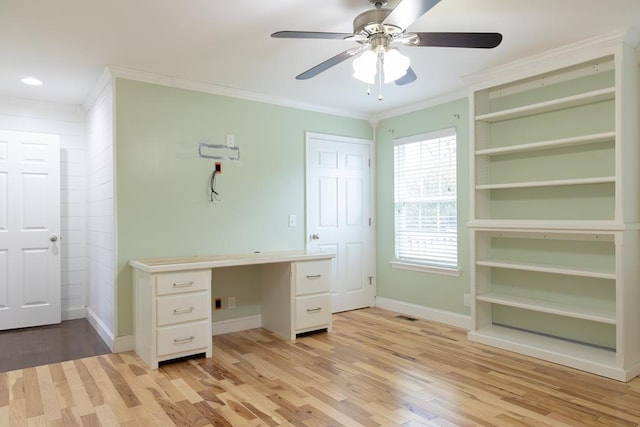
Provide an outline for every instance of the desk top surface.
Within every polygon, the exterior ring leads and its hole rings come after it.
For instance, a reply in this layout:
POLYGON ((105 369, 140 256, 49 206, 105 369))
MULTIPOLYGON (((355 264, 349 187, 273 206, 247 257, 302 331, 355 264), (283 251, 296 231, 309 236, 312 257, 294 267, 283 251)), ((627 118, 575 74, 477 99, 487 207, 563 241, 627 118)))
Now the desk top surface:
POLYGON ((155 258, 131 260, 128 263, 134 268, 143 271, 152 273, 178 271, 202 269, 237 266, 287 262, 331 259, 335 257, 335 253, 325 252, 301 250, 294 251, 254 252, 255 253, 233 254, 202 256, 190 256, 163 258, 155 258))

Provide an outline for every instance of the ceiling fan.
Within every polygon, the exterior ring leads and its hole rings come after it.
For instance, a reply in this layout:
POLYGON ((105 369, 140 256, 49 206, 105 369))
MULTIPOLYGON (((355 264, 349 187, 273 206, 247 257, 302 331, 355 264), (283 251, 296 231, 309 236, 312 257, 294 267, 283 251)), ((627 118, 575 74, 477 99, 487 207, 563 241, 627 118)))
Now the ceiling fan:
POLYGON ((369 84, 375 83, 376 78, 381 85, 383 78, 386 83, 393 81, 398 85, 404 85, 415 81, 417 77, 410 65, 409 59, 403 55, 393 46, 398 44, 409 47, 417 47, 434 46, 438 47, 493 48, 499 45, 503 36, 499 33, 457 32, 406 32, 407 28, 442 0, 402 0, 394 9, 386 8, 387 0, 368 0, 375 7, 356 16, 353 22, 353 33, 318 32, 304 31, 279 31, 272 34, 274 38, 319 39, 330 39, 356 41, 360 46, 346 50, 296 76, 299 81, 309 79, 350 58, 362 53, 354 62, 354 77, 369 84))

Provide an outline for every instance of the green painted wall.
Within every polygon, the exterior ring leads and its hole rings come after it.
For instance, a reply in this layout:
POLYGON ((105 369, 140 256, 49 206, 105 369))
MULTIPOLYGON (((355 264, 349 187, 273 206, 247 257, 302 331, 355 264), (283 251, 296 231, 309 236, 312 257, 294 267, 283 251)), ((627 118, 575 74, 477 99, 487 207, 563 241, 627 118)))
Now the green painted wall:
POLYGON ((469 218, 469 134, 468 99, 465 98, 434 107, 406 114, 381 121, 376 130, 377 184, 377 286, 378 296, 461 314, 469 314, 469 309, 463 305, 463 295, 470 292, 469 257, 469 234, 465 224, 469 218), (393 161, 393 139, 451 127, 456 127, 458 145, 457 154, 458 186, 458 245, 459 267, 462 271, 460 277, 452 277, 438 274, 395 269, 388 263, 394 259, 393 161))
MULTIPOLYGON (((118 337, 133 334, 132 277, 128 261, 137 258, 295 249, 305 248, 304 214, 305 131, 372 139, 372 129, 367 121, 313 112, 121 79, 117 79, 115 86, 117 213, 117 301, 118 337), (241 153, 241 161, 222 161, 222 174, 216 178, 220 201, 214 204, 209 201, 208 184, 214 161, 198 158, 198 143, 224 144, 226 134, 234 134, 241 153), (298 227, 288 228, 288 214, 297 214, 298 227)), ((256 300, 257 272, 250 269, 244 272, 222 271, 218 273, 224 278, 214 290, 214 296, 237 296, 237 310, 214 311, 214 321, 259 314, 260 308, 256 300)))

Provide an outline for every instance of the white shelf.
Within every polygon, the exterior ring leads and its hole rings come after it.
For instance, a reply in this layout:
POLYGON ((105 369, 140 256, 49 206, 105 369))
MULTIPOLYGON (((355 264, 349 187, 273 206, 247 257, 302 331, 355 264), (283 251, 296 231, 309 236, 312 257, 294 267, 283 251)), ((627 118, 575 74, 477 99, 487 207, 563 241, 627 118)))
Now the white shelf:
POLYGON ((608 183, 615 183, 615 176, 606 176, 604 177, 599 177, 581 178, 556 180, 531 181, 510 183, 492 184, 484 184, 476 185, 476 190, 514 189, 521 188, 548 187, 560 186, 579 185, 597 184, 608 183))
POLYGON ((600 309, 580 307, 571 305, 512 295, 496 292, 482 293, 475 298, 480 301, 512 307, 551 314, 609 324, 616 324, 615 312, 600 309))
POLYGON ((627 381, 633 377, 634 373, 618 368, 616 362, 616 352, 583 344, 494 325, 490 325, 474 331, 470 331, 468 335, 470 340, 535 357, 552 362, 601 375, 622 381, 627 381))
MULTIPOLYGON (((617 231, 621 231, 630 226, 613 221, 605 220, 525 220, 491 219, 475 219, 467 223, 467 227, 480 230, 511 231, 517 231, 538 233, 543 232, 568 233, 583 234, 587 233, 592 234, 609 233, 617 231)), ((637 225, 631 228, 638 229, 640 226, 637 225)))
POLYGON ((615 95, 615 87, 611 87, 566 97, 542 102, 490 113, 477 115, 475 121, 482 121, 492 123, 522 117, 570 108, 613 99, 615 95))
POLYGON ((583 135, 572 137, 556 139, 516 145, 477 150, 476 155, 494 156, 543 150, 547 149, 592 144, 609 141, 615 139, 615 132, 606 132, 595 134, 583 135))
POLYGON ((478 260, 475 265, 481 266, 529 271, 546 273, 559 274, 583 277, 607 279, 612 280, 616 280, 616 275, 614 271, 610 271, 590 269, 585 269, 571 268, 540 264, 515 262, 498 260, 478 260))

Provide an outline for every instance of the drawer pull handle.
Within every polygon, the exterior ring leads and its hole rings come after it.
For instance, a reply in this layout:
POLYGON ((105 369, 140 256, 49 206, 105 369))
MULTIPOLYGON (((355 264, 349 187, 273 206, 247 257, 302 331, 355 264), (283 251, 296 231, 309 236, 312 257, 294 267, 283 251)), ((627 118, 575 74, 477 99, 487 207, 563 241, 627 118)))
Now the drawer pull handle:
POLYGON ((195 283, 192 281, 187 281, 189 282, 177 283, 173 282, 173 288, 178 288, 189 287, 193 285, 195 283))
POLYGON ((320 307, 312 309, 307 309, 307 312, 310 313, 319 312, 323 309, 320 307))
POLYGON ((174 344, 179 344, 192 342, 195 338, 195 336, 189 336, 191 337, 184 338, 174 339, 174 344))
POLYGON ((174 309, 173 312, 175 314, 182 314, 191 313, 194 309, 194 307, 192 305, 191 307, 179 309, 174 309))
POLYGON ((323 276, 320 274, 316 274, 318 275, 307 275, 306 278, 310 280, 315 279, 319 279, 323 276))

